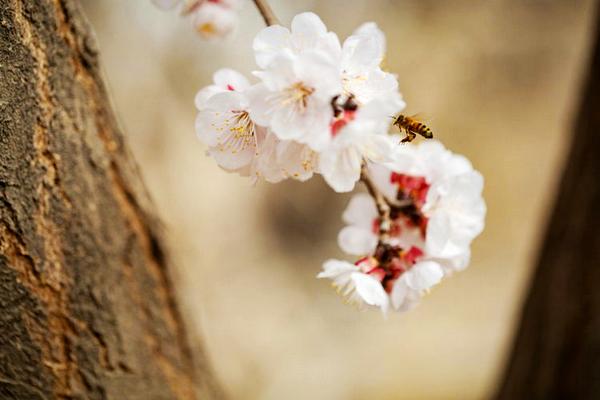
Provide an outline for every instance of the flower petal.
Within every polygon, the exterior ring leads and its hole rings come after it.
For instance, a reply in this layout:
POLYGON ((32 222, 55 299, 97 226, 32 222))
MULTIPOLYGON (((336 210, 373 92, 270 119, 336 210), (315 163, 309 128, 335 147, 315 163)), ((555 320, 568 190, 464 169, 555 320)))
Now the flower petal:
POLYGON ((369 275, 360 272, 352 273, 351 278, 355 285, 355 289, 358 294, 366 304, 380 307, 383 313, 386 314, 389 307, 389 297, 378 280, 369 275))
POLYGON ((353 147, 348 147, 341 149, 329 149, 321 153, 320 157, 319 168, 326 182, 337 192, 348 192, 352 190, 359 179, 362 160, 360 153, 353 147))
POLYGON ((444 274, 442 268, 437 262, 429 261, 422 261, 415 264, 406 274, 406 285, 412 289, 419 291, 426 290, 440 282, 444 274))
POLYGON ((409 310, 413 308, 418 304, 419 298, 419 294, 407 286, 405 279, 401 278, 396 280, 394 283, 390 297, 394 309, 400 312, 404 312, 409 310))
POLYGON ((257 34, 253 42, 253 48, 257 65, 261 68, 267 68, 269 65, 283 49, 290 47, 290 31, 286 28, 278 25, 274 25, 265 28, 257 34))
POLYGON ((372 197, 366 193, 359 193, 352 197, 342 216, 344 222, 350 225, 354 225, 361 228, 370 230, 374 219, 378 217, 377 209, 374 201, 372 197))
POLYGON ((318 274, 316 278, 333 278, 340 275, 354 272, 358 271, 358 267, 348 262, 334 259, 328 259, 323 265, 323 271, 318 274))
POLYGON ((226 90, 237 91, 242 91, 246 89, 250 86, 249 82, 245 76, 238 72, 232 69, 226 68, 222 68, 215 72, 213 76, 213 79, 216 85, 226 90))
POLYGON ((377 236, 369 230, 353 226, 347 226, 341 230, 338 236, 338 244, 343 251, 351 255, 363 256, 374 251, 378 241, 377 236))
POLYGON ((322 21, 319 16, 314 13, 310 12, 304 12, 296 15, 293 19, 291 24, 291 28, 292 34, 297 35, 301 35, 306 37, 319 36, 327 34, 327 29, 325 25, 322 21))

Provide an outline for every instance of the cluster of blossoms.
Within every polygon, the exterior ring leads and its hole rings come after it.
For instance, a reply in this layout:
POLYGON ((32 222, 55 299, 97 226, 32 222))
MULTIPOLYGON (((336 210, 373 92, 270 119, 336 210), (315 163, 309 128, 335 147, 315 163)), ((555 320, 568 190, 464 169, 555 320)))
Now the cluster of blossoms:
POLYGON ((350 192, 361 178, 367 185, 371 195, 359 194, 352 199, 343 217, 348 225, 339 233, 339 244, 345 252, 359 259, 354 263, 338 260, 327 261, 318 277, 332 279, 335 286, 354 302, 380 307, 384 313, 391 307, 400 311, 412 308, 422 295, 445 276, 467 266, 470 256, 470 243, 483 229, 485 205, 481 196, 483 180, 464 157, 453 154, 436 141, 426 141, 419 145, 400 144, 400 138, 388 134, 393 117, 404 108, 396 76, 381 69, 386 45, 384 35, 374 23, 365 23, 341 44, 335 33, 329 32, 318 16, 312 13, 301 13, 294 18, 290 29, 277 25, 266 27, 254 38, 253 47, 258 70, 253 73, 259 82, 251 83, 242 74, 230 69, 221 69, 214 74, 214 83, 198 92, 195 102, 199 112, 196 121, 196 134, 208 147, 208 152, 222 168, 256 180, 260 178, 273 183, 289 178, 304 181, 319 173, 336 192, 350 192))
POLYGON ((303 181, 312 177, 314 173, 320 173, 335 191, 344 192, 352 190, 359 179, 363 159, 379 162, 388 161, 394 142, 387 134, 393 115, 404 107, 395 76, 382 70, 380 66, 385 50, 384 34, 372 23, 363 25, 341 45, 336 34, 328 31, 318 16, 312 13, 304 13, 293 18, 291 30, 277 25, 267 27, 256 36, 253 45, 258 70, 253 73, 261 81, 252 85, 240 74, 226 68, 214 74, 214 84, 201 90, 197 95, 196 104, 199 112, 195 126, 200 139, 209 146, 209 154, 225 169, 272 182, 293 178, 303 181))
POLYGON ((417 146, 411 145, 396 147, 393 152, 394 160, 383 165, 370 165, 369 170, 375 184, 381 191, 387 210, 382 216, 374 199, 366 194, 358 194, 353 197, 343 215, 343 220, 348 225, 339 232, 338 241, 343 251, 351 255, 360 257, 354 264, 339 260, 329 260, 324 265, 324 271, 317 276, 332 279, 335 286, 356 302, 380 307, 384 313, 391 307, 399 311, 409 310, 416 305, 421 296, 444 277, 466 267, 470 258, 470 243, 483 230, 486 208, 482 197, 483 179, 466 158, 449 152, 437 141, 426 141, 417 146))
POLYGON ((169 10, 179 8, 182 15, 188 17, 196 30, 202 37, 209 39, 220 37, 224 37, 234 31, 237 25, 238 17, 237 12, 243 0, 152 0, 155 5, 164 10, 169 10))

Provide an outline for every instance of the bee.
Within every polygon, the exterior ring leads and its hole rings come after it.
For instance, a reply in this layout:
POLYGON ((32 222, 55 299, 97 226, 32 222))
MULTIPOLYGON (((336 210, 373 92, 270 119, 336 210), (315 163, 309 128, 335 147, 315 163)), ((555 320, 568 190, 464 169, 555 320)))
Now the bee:
POLYGON ((401 114, 394 118, 393 125, 397 126, 400 130, 405 132, 407 136, 401 141, 402 143, 409 142, 415 139, 417 134, 427 139, 433 138, 433 133, 430 128, 418 120, 415 115, 411 116, 406 116, 401 114))

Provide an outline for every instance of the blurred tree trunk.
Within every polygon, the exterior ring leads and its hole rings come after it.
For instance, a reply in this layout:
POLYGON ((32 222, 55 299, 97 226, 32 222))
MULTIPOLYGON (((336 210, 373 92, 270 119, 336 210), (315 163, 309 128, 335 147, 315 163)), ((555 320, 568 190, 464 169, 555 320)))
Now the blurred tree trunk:
POLYGON ((520 325, 505 375, 497 396, 498 400, 533 399, 600 399, 600 9, 591 63, 575 128, 572 146, 562 178, 559 191, 528 296, 522 314, 520 325))
POLYGON ((169 275, 170 267, 148 197, 114 117, 100 76, 94 39, 77 3, 66 0, 0 0, 0 368, 0 399, 195 399, 197 387, 203 398, 218 397, 209 371, 201 365, 194 365, 169 275), (198 384, 194 371, 200 371, 198 384))

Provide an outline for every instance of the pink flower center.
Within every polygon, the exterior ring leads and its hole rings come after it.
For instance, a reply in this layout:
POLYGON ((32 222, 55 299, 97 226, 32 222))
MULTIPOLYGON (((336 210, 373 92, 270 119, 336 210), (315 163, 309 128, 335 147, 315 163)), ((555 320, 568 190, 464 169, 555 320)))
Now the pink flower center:
POLYGON ((355 262, 355 265, 359 267, 360 271, 373 277, 379 281, 387 292, 391 293, 395 281, 405 272, 411 268, 423 256, 423 252, 420 248, 413 246, 406 250, 396 246, 383 245, 377 248, 374 256, 364 257, 355 262))
POLYGON ((226 85, 228 86, 226 86, 229 91, 235 91, 235 89, 232 85, 228 84, 226 85))
POLYGON ((346 110, 341 112, 339 116, 330 123, 331 134, 334 138, 343 127, 347 125, 350 121, 354 120, 356 111, 352 110, 346 110))
MULTIPOLYGON (((391 226, 388 232, 391 237, 397 237, 401 235, 402 231, 401 220, 397 219, 394 219, 391 224, 391 226)), ((372 221, 372 225, 371 229, 374 234, 379 234, 380 230, 380 224, 381 226, 380 219, 375 217, 372 221)))
POLYGON ((430 185, 425 178, 392 172, 390 176, 390 182, 398 187, 397 195, 397 199, 401 201, 409 200, 411 204, 402 208, 396 212, 395 219, 402 218, 411 226, 419 228, 423 237, 425 237, 428 220, 423 214, 421 210, 425 203, 430 185))
POLYGON ((420 209, 424 203, 430 186, 427 182, 424 177, 418 177, 392 172, 389 180, 398 187, 398 198, 402 197, 406 199, 412 199, 420 209))

